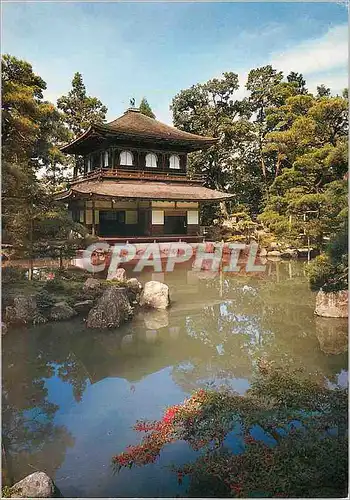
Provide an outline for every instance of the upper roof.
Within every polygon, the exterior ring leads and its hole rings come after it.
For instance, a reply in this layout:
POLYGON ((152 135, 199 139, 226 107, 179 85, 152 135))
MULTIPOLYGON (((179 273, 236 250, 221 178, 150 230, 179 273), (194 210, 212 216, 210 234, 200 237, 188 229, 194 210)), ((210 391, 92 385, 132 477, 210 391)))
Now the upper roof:
POLYGON ((197 135, 182 131, 174 127, 162 123, 141 113, 137 108, 129 108, 122 116, 106 124, 96 124, 89 127, 89 129, 73 141, 61 148, 63 152, 71 154, 80 154, 84 143, 96 135, 105 136, 115 136, 121 139, 134 139, 150 141, 154 141, 160 143, 168 142, 188 147, 189 150, 194 150, 214 144, 217 140, 215 138, 197 135))
POLYGON ((105 197, 125 199, 156 200, 189 201, 215 202, 232 198, 234 195, 196 185, 175 183, 136 181, 123 181, 103 179, 104 180, 87 180, 73 184, 70 189, 62 193, 57 193, 56 199, 64 199, 76 196, 84 196, 91 197, 93 194, 99 197, 105 197))

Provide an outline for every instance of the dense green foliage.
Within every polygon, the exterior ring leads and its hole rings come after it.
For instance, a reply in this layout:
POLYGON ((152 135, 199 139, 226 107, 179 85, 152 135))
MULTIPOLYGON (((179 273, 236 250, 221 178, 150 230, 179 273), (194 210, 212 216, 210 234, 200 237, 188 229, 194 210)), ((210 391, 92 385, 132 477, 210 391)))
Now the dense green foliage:
POLYGON ((179 484, 187 474, 190 478, 188 493, 189 497, 261 497, 343 497, 347 490, 347 391, 326 389, 323 384, 314 382, 303 372, 293 372, 267 364, 260 360, 258 374, 245 396, 226 391, 199 390, 183 403, 167 409, 160 421, 138 421, 133 429, 145 433, 139 445, 131 446, 112 459, 118 471, 123 467, 141 466, 156 461, 165 444, 184 439, 195 450, 202 450, 200 455, 195 461, 173 470, 178 474, 179 484))
POLYGON ((67 95, 61 96, 57 101, 57 106, 64 114, 65 123, 66 123, 74 138, 75 138, 86 130, 92 123, 104 123, 107 111, 107 107, 103 105, 101 101, 95 97, 88 96, 86 92, 86 88, 84 84, 82 75, 78 72, 74 75, 72 82, 72 88, 67 95))
MULTIPOLYGON (((34 255, 41 251, 39 247, 46 248, 46 254, 58 252, 48 243, 59 240, 65 242, 72 236, 83 235, 87 232, 82 226, 73 222, 62 204, 56 204, 51 193, 64 185, 65 178, 71 167, 71 160, 60 151, 60 147, 92 121, 103 121, 107 110, 96 98, 87 97, 81 76, 77 73, 73 80, 73 90, 65 97, 59 98, 59 110, 51 103, 45 100, 43 94, 46 89, 46 83, 34 73, 31 64, 9 55, 4 55, 2 59, 2 220, 2 238, 4 243, 10 243, 26 255, 34 255)), ((65 243, 64 250, 69 249, 72 243, 65 243)))
POLYGON ((331 242, 326 249, 325 254, 320 255, 312 262, 310 264, 307 269, 310 283, 312 289, 317 290, 322 288, 326 292, 345 290, 348 288, 348 225, 346 220, 346 222, 339 232, 335 234, 331 242))
POLYGON ((143 97, 140 103, 139 108, 140 112, 145 115, 151 118, 156 118, 156 117, 151 108, 146 98, 144 97, 143 97))
POLYGON ((278 72, 269 65, 249 71, 246 87, 249 96, 239 101, 234 97, 239 87, 238 76, 234 73, 224 73, 221 79, 214 79, 182 91, 173 99, 172 108, 175 126, 190 132, 217 137, 219 142, 208 150, 191 154, 190 165, 192 169, 203 174, 206 186, 227 190, 235 195, 234 202, 223 207, 225 214, 237 211, 237 206, 243 204, 251 215, 260 214, 259 221, 279 238, 305 245, 308 238, 313 245, 322 246, 323 238, 340 229, 347 215, 347 183, 344 179, 347 169, 348 100, 347 95, 332 97, 329 90, 320 85, 316 97, 308 92, 302 75, 292 72, 284 79, 282 72, 278 72))

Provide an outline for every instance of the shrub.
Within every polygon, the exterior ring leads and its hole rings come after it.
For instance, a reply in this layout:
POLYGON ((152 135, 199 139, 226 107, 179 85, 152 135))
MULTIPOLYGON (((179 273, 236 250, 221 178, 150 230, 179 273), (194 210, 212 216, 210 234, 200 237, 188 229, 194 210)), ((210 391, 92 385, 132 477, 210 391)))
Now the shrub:
POLYGON ((168 408, 159 421, 137 421, 133 429, 143 435, 139 444, 127 447, 125 451, 113 457, 113 463, 117 471, 124 467, 142 466, 156 461, 165 445, 178 440, 185 440, 191 448, 202 452, 195 461, 172 469, 176 473, 180 485, 185 475, 190 477, 188 497, 277 497, 342 497, 346 494, 348 473, 347 462, 347 390, 332 390, 310 379, 306 372, 290 372, 283 367, 275 367, 270 363, 259 363, 260 375, 254 379, 251 387, 243 397, 233 392, 225 391, 198 390, 182 403, 168 408), (254 431, 258 426, 260 431, 258 436, 254 431))
POLYGON ((5 284, 12 283, 16 283, 21 281, 25 279, 25 275, 26 271, 25 269, 16 268, 12 267, 4 267, 1 274, 2 276, 2 283, 5 284))
POLYGON ((310 286, 312 290, 318 290, 324 286, 327 281, 334 277, 334 267, 331 262, 329 256, 322 254, 317 256, 314 260, 310 262, 306 269, 308 275, 310 286))
POLYGON ((53 278, 55 279, 49 280, 45 283, 44 288, 47 292, 64 292, 64 284, 62 280, 59 278, 57 277, 53 278))
POLYGON ((319 256, 309 264, 307 270, 311 289, 316 290, 322 288, 324 292, 329 292, 343 290, 348 288, 348 235, 347 226, 343 226, 345 227, 338 233, 327 247, 326 249, 326 253, 319 256))
POLYGON ((40 290, 36 296, 37 307, 42 314, 44 314, 53 306, 56 301, 54 297, 47 291, 47 290, 44 289, 40 290))

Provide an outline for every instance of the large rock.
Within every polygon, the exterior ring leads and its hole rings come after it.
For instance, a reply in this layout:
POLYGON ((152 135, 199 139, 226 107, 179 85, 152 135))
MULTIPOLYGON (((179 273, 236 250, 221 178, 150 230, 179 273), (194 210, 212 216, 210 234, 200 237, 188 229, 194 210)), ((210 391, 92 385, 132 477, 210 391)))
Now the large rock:
POLYGON ((10 323, 25 324, 29 324, 33 323, 35 319, 39 314, 36 301, 34 296, 19 296, 14 298, 13 306, 7 306, 5 310, 5 322, 10 323))
POLYGON ((16 483, 11 487, 10 492, 10 496, 13 498, 49 498, 60 497, 62 496, 56 486, 52 480, 46 473, 42 472, 36 472, 29 475, 20 481, 16 483))
POLYGON ((315 314, 319 316, 333 318, 348 318, 348 290, 341 290, 343 291, 331 292, 327 292, 319 291, 316 297, 316 303, 315 314))
POLYGON ((127 295, 126 289, 116 286, 112 286, 105 290, 103 294, 99 299, 95 307, 90 310, 87 320, 87 327, 92 328, 114 328, 118 327, 123 323, 129 320, 132 316, 132 310, 127 295))
POLYGON ((83 287, 83 291, 86 292, 93 290, 100 290, 102 286, 101 282, 99 280, 90 277, 85 281, 83 287))
POLYGON ((53 305, 50 312, 50 319, 54 320, 55 321, 66 320, 71 318, 76 315, 76 311, 64 301, 62 301, 53 305))
POLYGON ((87 300, 94 300, 101 296, 103 291, 103 285, 101 281, 95 278, 89 277, 84 283, 83 288, 83 292, 79 297, 82 301, 87 300))
POLYGON ((331 355, 338 355, 347 352, 348 346, 348 325, 347 320, 343 318, 329 319, 330 318, 315 317, 316 333, 321 349, 324 353, 331 355))
POLYGON ((158 281, 148 281, 145 285, 140 298, 140 306, 145 306, 150 308, 161 309, 166 309, 170 304, 170 300, 169 287, 165 284, 158 281))

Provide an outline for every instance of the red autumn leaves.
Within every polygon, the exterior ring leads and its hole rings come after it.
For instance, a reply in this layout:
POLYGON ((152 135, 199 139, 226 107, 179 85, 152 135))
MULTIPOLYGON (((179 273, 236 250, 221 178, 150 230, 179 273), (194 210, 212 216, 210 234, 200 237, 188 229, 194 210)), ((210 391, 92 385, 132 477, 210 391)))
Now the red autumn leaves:
MULTIPOLYGON (((140 444, 133 446, 128 446, 125 451, 113 457, 113 461, 119 471, 123 467, 131 467, 134 465, 145 465, 155 461, 164 445, 173 441, 179 438, 175 424, 177 417, 186 419, 190 421, 201 412, 202 405, 206 398, 206 394, 204 390, 199 390, 181 405, 175 405, 167 409, 160 421, 139 421, 134 425, 134 430, 146 433, 140 444)), ((201 447, 206 442, 202 441, 198 443, 201 447)))

